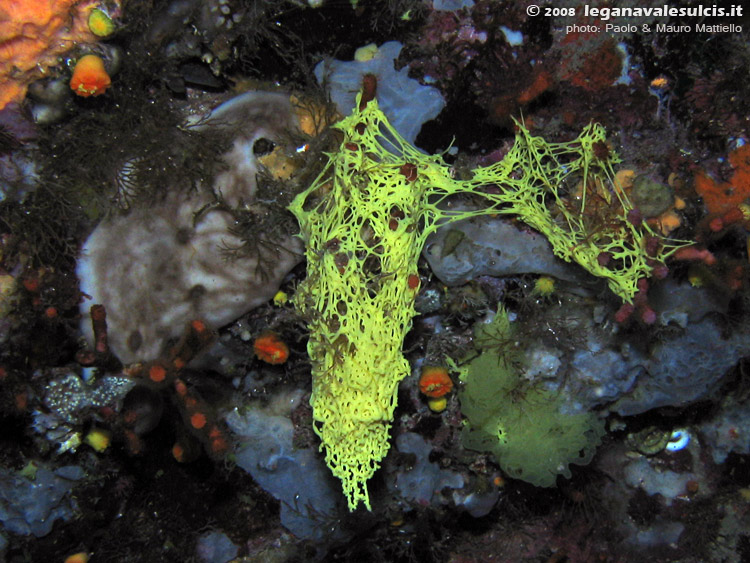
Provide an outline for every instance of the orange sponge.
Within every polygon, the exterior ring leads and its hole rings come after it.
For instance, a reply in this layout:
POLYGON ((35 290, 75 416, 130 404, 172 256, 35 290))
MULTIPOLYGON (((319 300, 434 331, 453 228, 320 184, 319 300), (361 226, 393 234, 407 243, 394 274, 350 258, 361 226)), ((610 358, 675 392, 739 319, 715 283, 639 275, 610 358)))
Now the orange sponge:
POLYGON ((47 68, 58 64, 58 57, 72 49, 76 44, 96 41, 96 37, 89 31, 87 21, 88 14, 96 6, 92 0, 3 0, 0 4, 0 110, 11 101, 19 102, 25 97, 27 85, 44 76, 47 68))
POLYGON ((743 145, 729 154, 729 161, 734 171, 729 181, 724 183, 715 181, 702 171, 695 174, 695 190, 703 199, 704 203, 710 214, 723 214, 729 211, 750 199, 750 145, 743 145))

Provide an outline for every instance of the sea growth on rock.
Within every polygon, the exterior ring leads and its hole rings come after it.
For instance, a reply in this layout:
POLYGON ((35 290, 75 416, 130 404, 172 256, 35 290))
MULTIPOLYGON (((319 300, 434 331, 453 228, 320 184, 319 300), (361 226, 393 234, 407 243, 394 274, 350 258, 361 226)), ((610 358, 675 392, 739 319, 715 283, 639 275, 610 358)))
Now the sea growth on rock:
POLYGON ((410 373, 401 349, 415 313, 414 300, 420 284, 416 263, 428 235, 447 222, 485 214, 512 214, 548 237, 557 256, 577 263, 593 275, 606 279, 612 292, 629 302, 638 290, 638 283, 679 246, 656 235, 646 224, 629 221, 632 204, 616 182, 613 166, 619 159, 606 147, 603 127, 592 124, 570 143, 551 143, 533 136, 519 123, 515 145, 500 163, 473 170, 469 180, 455 180, 441 156, 426 156, 403 139, 379 109, 375 96, 375 77, 366 77, 353 114, 335 126, 343 133, 343 141, 317 179, 291 203, 290 209, 299 221, 306 248, 307 276, 294 297, 294 304, 308 322, 311 332, 308 351, 312 364, 313 386, 311 400, 315 430, 321 439, 328 466, 341 481, 351 511, 361 502, 371 508, 366 484, 388 451, 388 436, 396 403, 398 383, 410 373), (450 205, 458 195, 473 196, 486 204, 480 209, 460 211, 450 205))

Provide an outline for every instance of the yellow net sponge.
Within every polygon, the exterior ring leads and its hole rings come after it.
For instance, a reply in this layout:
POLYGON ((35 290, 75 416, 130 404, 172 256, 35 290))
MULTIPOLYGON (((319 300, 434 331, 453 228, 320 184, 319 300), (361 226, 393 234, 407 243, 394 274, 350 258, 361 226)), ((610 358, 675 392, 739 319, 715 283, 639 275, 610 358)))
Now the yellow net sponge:
POLYGON ((611 290, 628 302, 632 300, 639 280, 676 248, 628 217, 633 207, 614 179, 615 156, 605 146, 604 128, 591 124, 571 143, 548 143, 520 126, 514 147, 500 163, 476 170, 469 180, 455 180, 441 156, 424 155, 401 138, 380 110, 376 100, 363 101, 360 93, 353 114, 336 125, 345 138, 313 185, 298 195, 289 208, 298 219, 306 246, 307 275, 294 297, 294 304, 307 320, 311 333, 308 347, 313 373, 312 405, 315 431, 320 436, 328 467, 340 479, 351 511, 361 502, 371 509, 366 484, 388 451, 388 434, 393 418, 398 384, 410 371, 401 349, 415 312, 413 304, 419 285, 416 263, 427 236, 444 223, 482 214, 513 214, 546 236, 560 258, 578 263, 593 274, 607 279, 611 290), (486 206, 473 211, 451 211, 450 202, 459 194, 479 196, 486 206))

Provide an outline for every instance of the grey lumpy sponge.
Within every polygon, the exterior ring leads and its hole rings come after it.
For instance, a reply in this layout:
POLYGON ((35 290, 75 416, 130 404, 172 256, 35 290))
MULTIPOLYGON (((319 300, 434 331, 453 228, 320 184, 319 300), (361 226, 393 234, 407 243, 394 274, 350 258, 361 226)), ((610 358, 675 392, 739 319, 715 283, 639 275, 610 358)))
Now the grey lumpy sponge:
MULTIPOLYGON (((267 245, 259 245, 257 253, 227 260, 221 249, 241 246, 242 240, 231 231, 235 220, 230 213, 213 205, 216 199, 209 188, 192 192, 176 189, 155 205, 132 209, 126 214, 106 219, 100 223, 84 244, 77 268, 82 292, 92 297, 82 304, 82 330, 91 343, 93 338, 87 312, 92 304, 104 304, 107 314, 109 344, 113 352, 125 363, 156 358, 163 353, 167 341, 180 335, 190 320, 201 319, 216 329, 272 298, 283 278, 301 259, 302 243, 291 233, 277 237, 267 245)), ((197 127, 214 127, 234 137, 233 147, 223 156, 226 166, 215 179, 212 187, 230 206, 253 203, 259 166, 253 150, 254 143, 261 138, 277 141, 294 125, 292 106, 285 94, 250 92, 219 106, 197 127)))

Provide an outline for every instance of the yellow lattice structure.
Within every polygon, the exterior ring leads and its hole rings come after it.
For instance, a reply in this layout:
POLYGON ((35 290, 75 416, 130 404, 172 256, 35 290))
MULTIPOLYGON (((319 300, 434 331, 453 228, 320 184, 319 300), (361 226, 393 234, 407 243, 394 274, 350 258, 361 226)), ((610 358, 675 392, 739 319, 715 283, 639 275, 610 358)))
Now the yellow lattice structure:
POLYGON ((601 126, 591 124, 572 143, 548 143, 520 126, 514 147, 500 163, 474 171, 471 179, 456 181, 441 156, 424 155, 401 138, 379 109, 376 100, 361 104, 361 93, 354 113, 336 125, 345 137, 321 174, 289 207, 301 224, 301 236, 306 243, 307 277, 294 296, 294 304, 308 321, 311 334, 308 349, 313 368, 312 404, 315 427, 331 471, 340 479, 351 511, 361 502, 371 509, 366 484, 389 449, 388 436, 395 406, 398 383, 410 373, 401 349, 415 312, 413 304, 419 285, 417 261, 427 236, 445 222, 483 214, 513 214, 546 236, 560 258, 578 263, 593 274, 607 279, 610 289, 625 300, 632 301, 638 279, 649 276, 653 267, 675 249, 659 239, 648 256, 647 241, 658 237, 645 225, 637 226, 627 219, 632 207, 623 191, 614 182, 613 164, 619 161, 604 147, 605 133, 601 126), (460 194, 479 196, 486 206, 474 211, 451 212, 449 202, 460 194))

